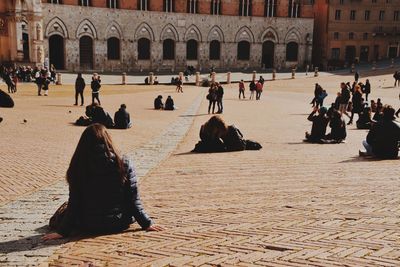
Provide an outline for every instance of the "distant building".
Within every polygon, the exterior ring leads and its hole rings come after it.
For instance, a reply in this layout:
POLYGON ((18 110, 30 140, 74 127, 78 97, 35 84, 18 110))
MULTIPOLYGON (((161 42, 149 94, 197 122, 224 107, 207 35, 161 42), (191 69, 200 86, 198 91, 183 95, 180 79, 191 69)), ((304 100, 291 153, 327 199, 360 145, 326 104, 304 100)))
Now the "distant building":
POLYGON ((7 0, 0 3, 0 18, 4 23, 0 25, 0 61, 7 62, 42 64, 47 61, 58 69, 75 70, 117 70, 132 71, 143 70, 182 69, 188 65, 192 65, 198 69, 214 67, 219 68, 286 68, 296 65, 302 66, 311 62, 313 34, 313 0, 128 0, 42 0, 42 2, 31 0, 7 0))
POLYGON ((315 15, 313 58, 314 64, 325 66, 339 66, 348 65, 357 62, 370 62, 381 59, 399 57, 400 53, 400 0, 316 0, 314 5, 315 15))

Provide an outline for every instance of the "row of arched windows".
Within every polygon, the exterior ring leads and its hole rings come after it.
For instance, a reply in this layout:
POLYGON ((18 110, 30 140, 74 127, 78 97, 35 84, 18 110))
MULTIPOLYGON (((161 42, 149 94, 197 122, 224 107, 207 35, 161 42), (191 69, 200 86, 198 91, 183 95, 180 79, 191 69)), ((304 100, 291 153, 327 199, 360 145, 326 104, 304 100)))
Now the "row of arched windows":
MULTIPOLYGON (((120 60, 120 41, 117 37, 112 37, 107 40, 107 58, 110 60, 120 60)), ((140 38, 137 43, 138 59, 141 60, 149 60, 151 56, 151 41, 146 38, 140 38)), ((237 45, 237 60, 250 60, 251 43, 247 41, 240 41, 237 45)), ((163 41, 163 60, 175 60, 175 41, 171 39, 167 39, 163 41)), ((198 60, 198 41, 192 39, 187 41, 186 46, 186 60, 198 60)), ((298 57, 298 44, 295 42, 289 42, 286 47, 286 61, 297 61, 298 57)), ((220 41, 214 40, 209 43, 209 60, 220 60, 220 41)))

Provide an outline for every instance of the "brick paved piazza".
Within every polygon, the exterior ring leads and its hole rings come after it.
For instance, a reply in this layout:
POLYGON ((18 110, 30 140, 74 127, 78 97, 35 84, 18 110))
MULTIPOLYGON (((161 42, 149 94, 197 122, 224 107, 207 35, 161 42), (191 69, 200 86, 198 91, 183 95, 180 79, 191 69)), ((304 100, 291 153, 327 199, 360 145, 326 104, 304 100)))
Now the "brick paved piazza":
MULTIPOLYGON (((223 117, 229 125, 234 123, 247 138, 259 141, 263 146, 263 150, 216 154, 188 154, 197 141, 199 127, 210 117, 206 113, 205 89, 185 86, 183 94, 175 93, 175 87, 103 86, 101 98, 106 110, 113 114, 122 102, 126 103, 135 125, 127 131, 115 130, 110 131, 119 148, 134 158, 139 172, 141 196, 147 211, 159 224, 168 228, 162 232, 140 232, 137 224, 121 234, 45 243, 39 241, 48 219, 57 207, 66 200, 68 191, 64 179, 66 168, 83 129, 70 124, 85 111, 80 107, 73 107, 72 86, 52 87, 48 97, 35 97, 35 85, 23 85, 15 97, 16 107, 12 109, 0 109, 0 116, 5 119, 0 125, 0 266, 48 265, 53 266, 303 266, 400 266, 400 199, 399 160, 379 161, 358 158, 358 151, 367 132, 349 126, 347 143, 335 145, 316 145, 303 143, 304 132, 312 126, 306 119, 315 81, 320 83, 329 93, 326 105, 334 100, 340 81, 350 81, 352 76, 326 76, 317 78, 286 79, 267 83, 261 101, 238 101, 236 83, 225 87, 225 110, 223 117), (172 95, 179 109, 173 112, 151 110, 153 98, 159 94, 172 95)), ((399 107, 398 95, 400 90, 392 88, 391 74, 369 77, 372 85, 372 98, 381 97, 383 102, 399 107)), ((89 89, 86 94, 89 101, 89 89)))

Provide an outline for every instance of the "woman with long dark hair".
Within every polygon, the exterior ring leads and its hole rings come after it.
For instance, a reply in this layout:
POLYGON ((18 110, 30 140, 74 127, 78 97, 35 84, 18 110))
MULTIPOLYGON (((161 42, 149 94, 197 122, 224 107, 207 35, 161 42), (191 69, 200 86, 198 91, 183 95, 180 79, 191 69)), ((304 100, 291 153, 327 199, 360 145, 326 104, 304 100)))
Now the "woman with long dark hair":
POLYGON ((58 223, 54 228, 55 233, 46 234, 43 238, 44 240, 59 239, 70 235, 78 231, 83 233, 98 234, 103 234, 120 232, 126 229, 136 220, 143 230, 156 231, 163 230, 160 226, 154 225, 153 222, 144 210, 138 192, 136 175, 132 161, 121 157, 117 151, 110 136, 103 125, 95 123, 86 128, 81 137, 71 160, 66 176, 69 187, 69 198, 67 206, 58 223))

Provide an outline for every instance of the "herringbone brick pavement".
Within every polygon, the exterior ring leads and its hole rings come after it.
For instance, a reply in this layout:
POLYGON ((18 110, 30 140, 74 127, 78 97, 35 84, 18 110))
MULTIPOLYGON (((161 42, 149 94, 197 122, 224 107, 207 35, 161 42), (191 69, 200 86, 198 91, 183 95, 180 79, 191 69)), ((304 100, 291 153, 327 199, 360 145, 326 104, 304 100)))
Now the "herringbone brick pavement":
MULTIPOLYGON (((175 152, 142 180, 140 186, 145 207, 156 222, 166 227, 166 232, 142 232, 135 226, 121 234, 91 238, 65 244, 47 261, 50 266, 283 266, 400 266, 400 194, 399 160, 382 161, 358 158, 358 151, 367 132, 348 126, 348 138, 346 144, 326 145, 303 144, 304 131, 311 129, 306 119, 313 90, 313 83, 318 82, 329 92, 329 102, 333 101, 339 81, 349 81, 350 77, 339 77, 269 82, 260 101, 238 101, 236 86, 226 87, 224 119, 230 124, 234 123, 247 138, 259 141, 263 146, 263 150, 209 154, 194 154, 188 153, 197 141, 199 127, 210 117, 203 114, 207 107, 205 101, 188 134, 175 152)), ((389 76, 370 77, 373 85, 373 98, 381 97, 383 102, 398 106, 398 91, 388 87, 389 76)))

